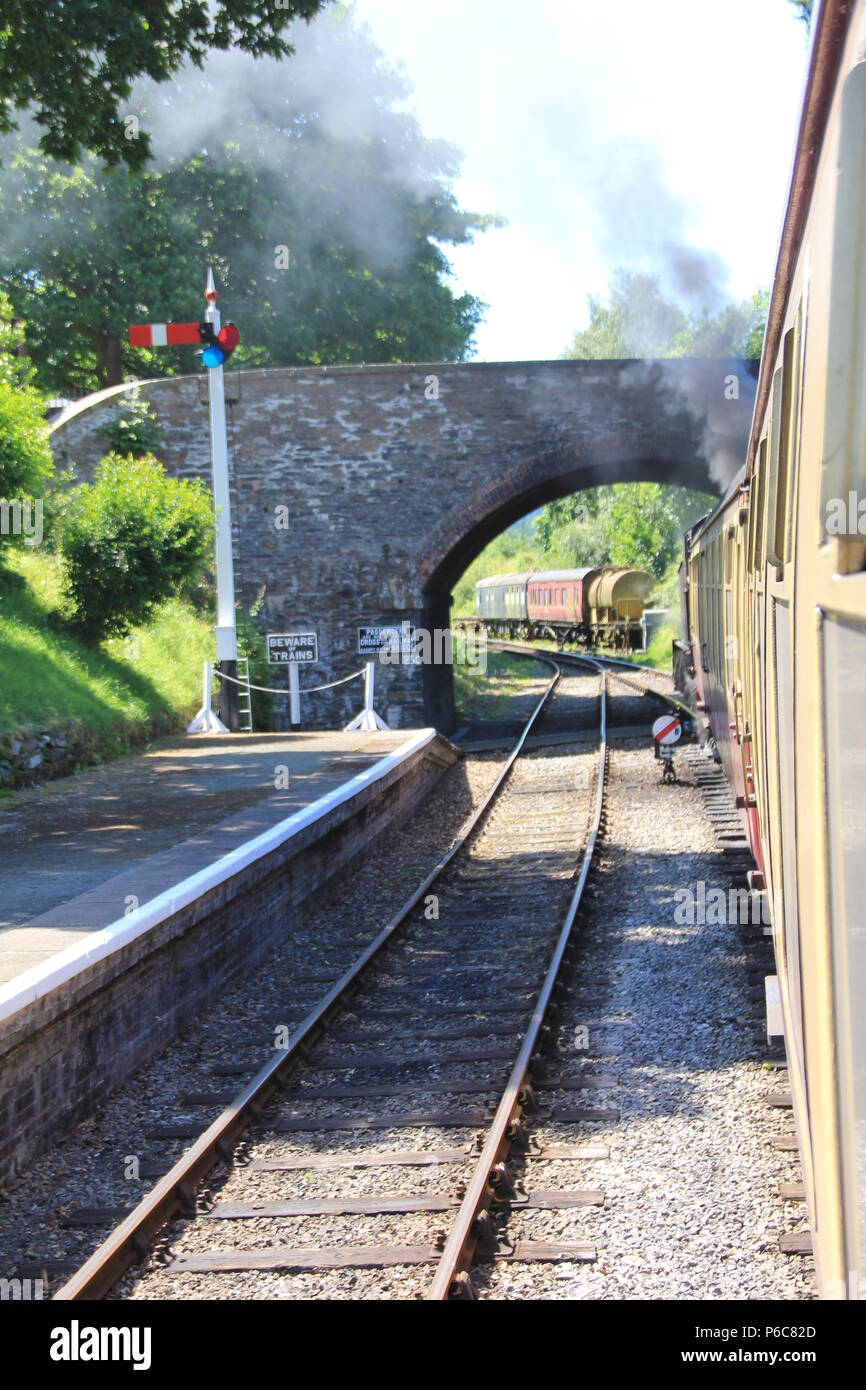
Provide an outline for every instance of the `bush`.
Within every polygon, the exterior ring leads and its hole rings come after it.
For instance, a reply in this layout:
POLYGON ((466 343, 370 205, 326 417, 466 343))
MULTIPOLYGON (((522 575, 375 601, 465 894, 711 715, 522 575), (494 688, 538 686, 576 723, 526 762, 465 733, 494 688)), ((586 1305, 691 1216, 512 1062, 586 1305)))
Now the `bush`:
POLYGON ((17 356, 16 350, 22 339, 22 326, 10 323, 8 301, 0 294, 0 502, 6 503, 0 531, 0 565, 5 547, 21 543, 30 535, 37 544, 41 537, 43 492, 53 470, 53 461, 48 442, 48 428, 44 418, 42 399, 29 383, 32 372, 26 359, 17 356))
POLYGON ((72 493, 62 519, 61 548, 66 562, 67 586, 83 636, 91 643, 109 635, 123 635, 132 627, 146 620, 154 606, 173 595, 189 593, 199 576, 212 546, 213 522, 210 496, 200 482, 171 479, 153 456, 136 458, 110 454, 97 465, 93 485, 80 485, 72 493))

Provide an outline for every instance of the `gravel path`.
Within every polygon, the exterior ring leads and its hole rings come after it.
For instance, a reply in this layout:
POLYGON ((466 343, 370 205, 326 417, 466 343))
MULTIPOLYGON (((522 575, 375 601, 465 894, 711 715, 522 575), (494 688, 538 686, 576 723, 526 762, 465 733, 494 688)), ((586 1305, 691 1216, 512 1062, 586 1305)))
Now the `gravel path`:
POLYGON ((785 1074, 763 1064, 756 1036, 762 1010, 748 996, 748 955, 739 926, 677 925, 674 890, 699 882, 728 889, 731 881, 691 773, 681 767, 678 787, 661 786, 657 764, 648 748, 631 745, 612 749, 607 804, 607 831, 597 866, 573 997, 560 1029, 560 1061, 574 1054, 575 1028, 589 1025, 588 1058, 617 1077, 618 1086, 598 1093, 600 1104, 619 1107, 621 1118, 616 1124, 575 1127, 534 1126, 532 1136, 542 1144, 583 1141, 610 1145, 610 1160, 583 1164, 525 1163, 525 1187, 603 1187, 604 1207, 512 1217, 503 1230, 507 1238, 590 1240, 599 1247, 597 1263, 560 1266, 500 1265, 472 1275, 484 1296, 498 1298, 801 1299, 815 1297, 812 1261, 779 1253, 778 1234, 805 1227, 804 1205, 781 1200, 778 1184, 802 1179, 798 1156, 772 1149, 769 1138, 792 1130, 791 1112, 770 1109, 765 1097, 785 1086, 785 1074), (581 993, 604 994, 601 1006, 581 1007, 581 993))

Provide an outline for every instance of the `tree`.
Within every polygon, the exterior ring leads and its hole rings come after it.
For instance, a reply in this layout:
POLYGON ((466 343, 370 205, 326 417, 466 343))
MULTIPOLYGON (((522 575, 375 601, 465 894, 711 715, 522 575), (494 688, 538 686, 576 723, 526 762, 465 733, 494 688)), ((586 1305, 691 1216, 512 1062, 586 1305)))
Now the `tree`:
POLYGON ((113 416, 104 432, 112 453, 135 458, 139 458, 154 454, 165 438, 165 430, 151 404, 140 396, 139 387, 125 394, 125 398, 115 406, 113 416))
POLYGON ((663 358, 690 356, 759 356, 769 299, 765 291, 759 291, 747 302, 726 304, 715 317, 706 310, 688 316, 680 307, 664 298, 657 279, 651 275, 630 273, 618 268, 612 279, 607 303, 591 295, 588 300, 590 320, 587 328, 578 332, 564 355, 568 359, 663 358))
POLYGON ((564 355, 569 359, 613 359, 627 357, 664 357, 681 355, 676 349, 687 329, 687 319, 681 308, 664 300, 656 278, 643 274, 630 274, 620 269, 615 272, 609 291, 608 304, 593 295, 588 298, 590 321, 587 328, 578 332, 564 355))
POLYGON ((0 283, 28 324, 28 346, 43 389, 73 396, 132 377, 189 372, 195 364, 189 349, 136 350, 128 346, 125 327, 132 322, 199 318, 205 263, 214 262, 223 303, 243 335, 232 365, 245 366, 464 359, 484 306, 470 294, 455 295, 445 280, 449 267, 442 245, 464 243, 497 220, 459 210, 449 186, 459 164, 451 147, 425 138, 413 118, 394 108, 406 90, 349 12, 337 11, 310 30, 291 65, 297 82, 254 80, 257 63, 219 57, 139 96, 142 126, 151 125, 160 163, 138 175, 87 156, 76 166, 57 166, 21 137, 7 143, 0 175, 0 283), (314 93, 339 88, 339 112, 314 93))
POLYGON ((135 79, 145 76, 160 84, 168 80, 188 60, 199 67, 208 51, 239 48, 255 57, 283 57, 293 52, 284 32, 296 18, 311 19, 325 0, 284 0, 264 6, 251 0, 179 0, 62 0, 61 4, 34 5, 31 0, 0 0, 0 135, 16 128, 12 110, 30 109, 43 132, 39 144, 43 154, 72 163, 87 148, 113 165, 122 162, 140 169, 151 151, 146 131, 135 141, 128 140, 124 108, 135 79))
POLYGON ((608 564, 645 568, 660 579, 680 551, 682 533, 687 526, 709 509, 713 499, 700 492, 649 482, 598 486, 553 502, 544 507, 535 524, 535 536, 544 551, 567 556, 569 564, 578 567, 608 564))
POLYGON ((789 0, 796 12, 796 17, 804 23, 807 33, 810 31, 813 8, 813 0, 789 0))

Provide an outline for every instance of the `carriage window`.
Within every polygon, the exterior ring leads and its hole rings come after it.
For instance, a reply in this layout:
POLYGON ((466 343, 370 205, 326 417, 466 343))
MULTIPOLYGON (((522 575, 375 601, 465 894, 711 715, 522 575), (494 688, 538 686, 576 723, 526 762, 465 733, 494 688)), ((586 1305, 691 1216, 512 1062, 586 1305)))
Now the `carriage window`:
POLYGON ((776 403, 776 390, 774 386, 774 412, 773 437, 776 454, 775 469, 775 489, 770 491, 769 502, 767 542, 768 559, 779 569, 783 569, 789 549, 788 527, 789 481, 791 475, 794 360, 795 344, 795 330, 792 326, 785 335, 782 368, 776 373, 777 383, 781 371, 781 399, 776 403))
POLYGON ((721 675, 721 533, 713 541, 713 670, 717 677, 721 675))
POLYGON ((753 489, 754 493, 754 520, 752 540, 751 569, 760 570, 763 565, 763 523, 765 511, 765 485, 767 442, 766 436, 760 443, 758 460, 756 466, 756 485, 753 489))
POLYGON ((564 587, 561 592, 561 602, 564 606, 566 603, 566 590, 564 587))
POLYGON ((778 367, 774 373, 771 403, 771 419, 766 474, 766 513, 767 519, 765 553, 768 561, 773 561, 774 523, 776 508, 780 438, 782 413, 782 368, 778 367))
POLYGON ((836 567, 840 573, 861 572, 866 566, 866 537, 859 533, 859 508, 866 493, 866 457, 862 445, 864 434, 864 371, 866 367, 866 317, 863 312, 863 278, 866 265, 866 230, 863 219, 863 152, 866 127, 866 61, 858 61, 845 78, 840 107, 835 206, 826 365, 826 393, 822 415, 823 439, 820 524, 823 538, 837 546, 836 567))
POLYGON ((760 451, 760 468, 756 520, 756 535, 755 539, 756 567, 759 571, 763 569, 765 560, 767 481, 767 454, 768 442, 766 438, 761 442, 760 451))

